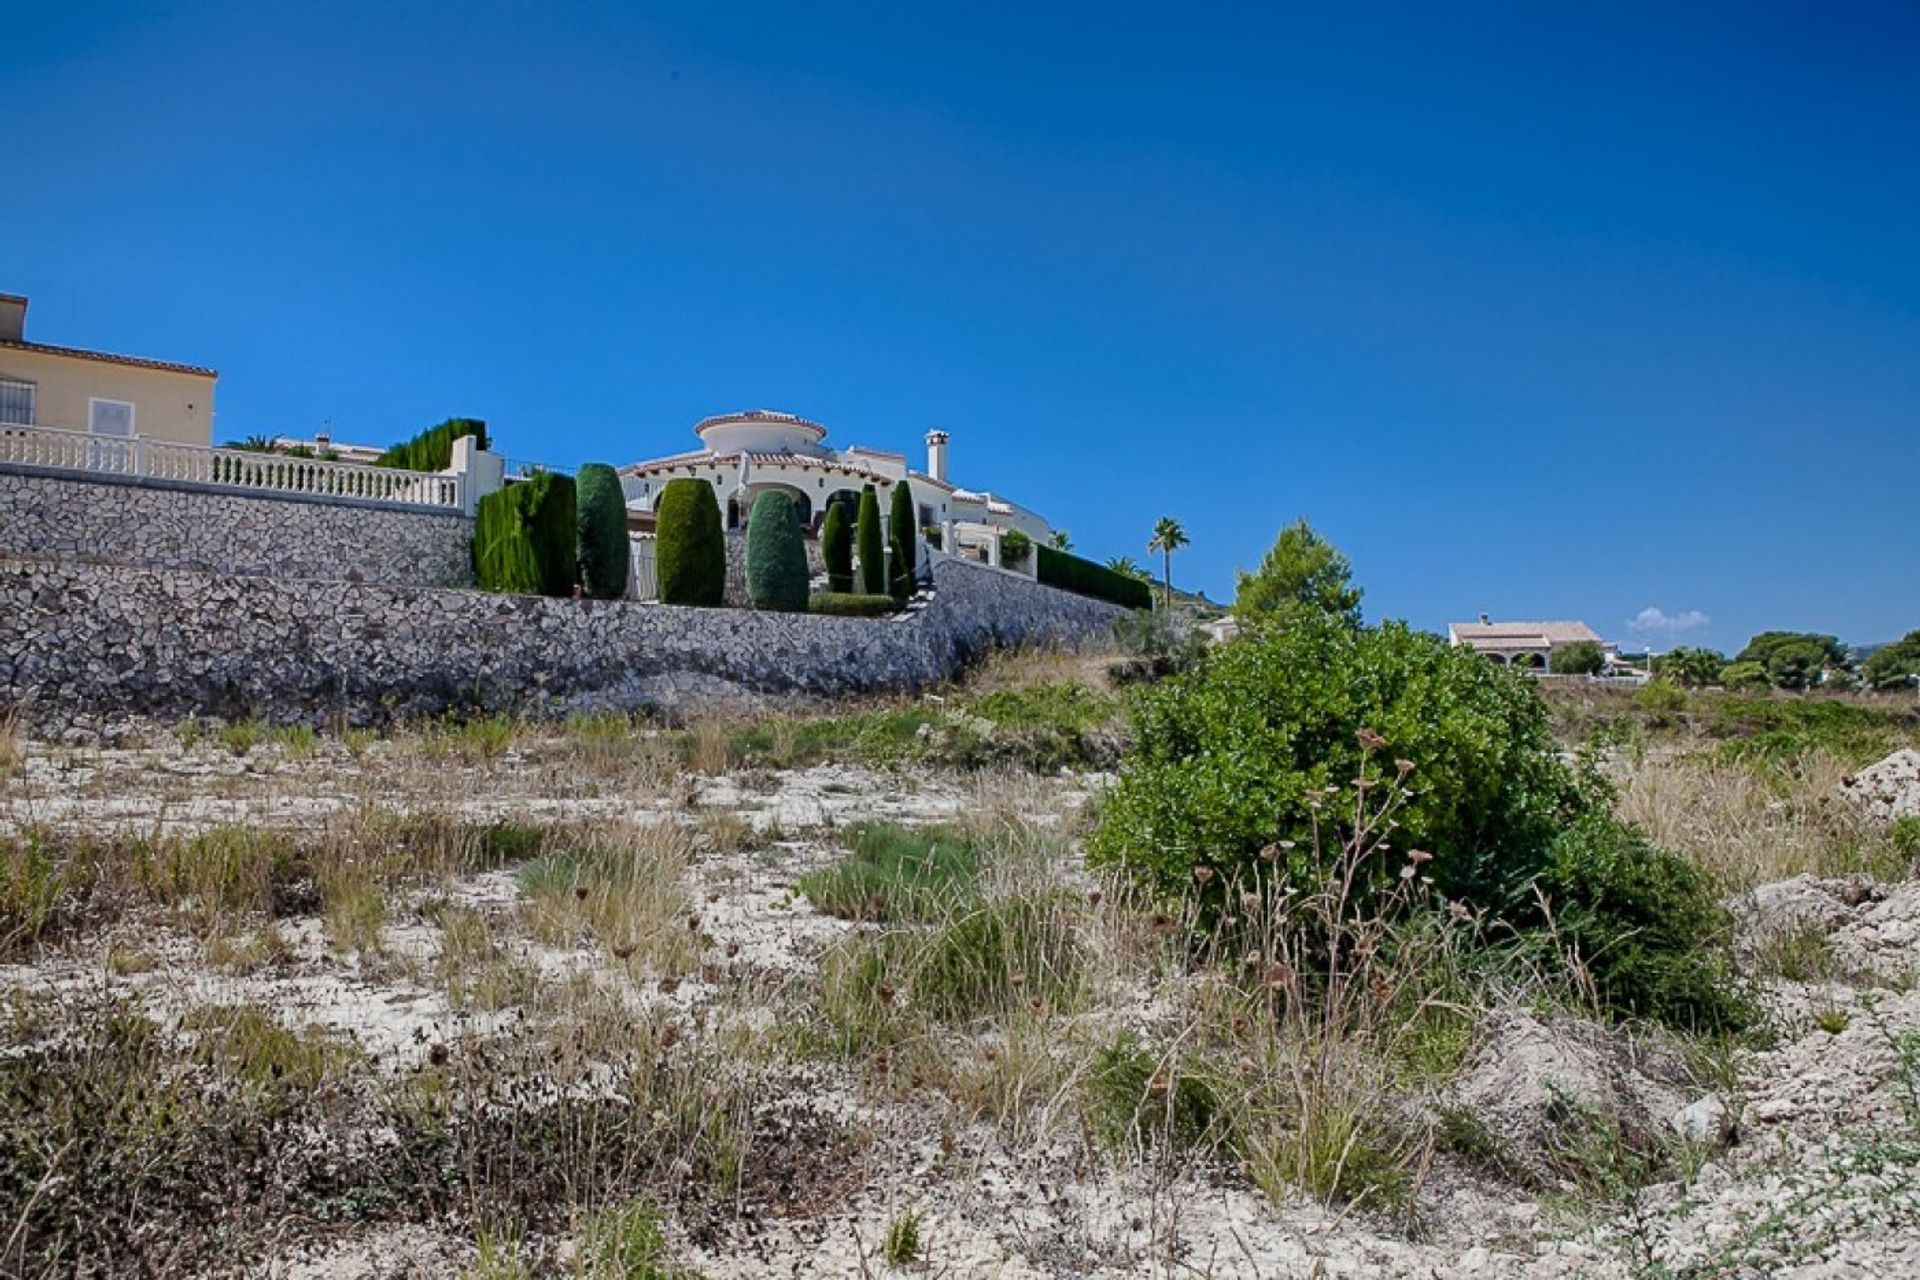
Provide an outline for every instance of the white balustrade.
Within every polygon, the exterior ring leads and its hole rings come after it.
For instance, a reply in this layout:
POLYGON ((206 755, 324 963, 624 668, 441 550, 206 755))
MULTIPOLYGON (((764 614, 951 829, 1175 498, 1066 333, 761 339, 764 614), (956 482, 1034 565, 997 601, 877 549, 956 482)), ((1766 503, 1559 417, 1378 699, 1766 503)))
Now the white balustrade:
POLYGON ((39 427, 0 424, 0 467, 11 465, 80 471, 218 486, 242 491, 271 492, 463 510, 465 478, 459 474, 436 474, 296 457, 274 453, 204 447, 156 440, 148 437, 116 437, 39 427))

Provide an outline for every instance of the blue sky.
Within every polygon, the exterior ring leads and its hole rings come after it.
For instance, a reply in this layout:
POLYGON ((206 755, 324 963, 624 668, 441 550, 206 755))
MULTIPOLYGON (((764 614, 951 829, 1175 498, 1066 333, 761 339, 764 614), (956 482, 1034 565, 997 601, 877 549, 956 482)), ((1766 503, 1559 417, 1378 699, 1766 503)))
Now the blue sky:
POLYGON ((1038 5, 911 5, 9 5, 0 65, 8 177, 0 191, 0 290, 31 294, 30 337, 216 365, 220 438, 289 431, 387 443, 454 413, 485 417, 516 459, 623 462, 692 446, 691 422, 712 411, 771 405, 825 421, 834 440, 917 451, 929 426, 951 430, 954 477, 1041 507, 1090 555, 1144 554, 1154 518, 1177 515, 1193 537, 1174 577, 1223 598, 1285 522, 1304 514, 1353 558, 1371 618, 1583 617, 1611 638, 1737 646, 1761 627, 1814 628, 1875 642, 1920 625, 1920 16, 1912 5, 1038 5))

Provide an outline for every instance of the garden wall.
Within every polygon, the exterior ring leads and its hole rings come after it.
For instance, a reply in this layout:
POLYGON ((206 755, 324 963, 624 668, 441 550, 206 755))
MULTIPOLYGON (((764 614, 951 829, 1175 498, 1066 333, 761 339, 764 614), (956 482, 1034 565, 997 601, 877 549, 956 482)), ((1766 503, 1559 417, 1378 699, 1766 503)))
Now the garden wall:
POLYGON ((1107 631, 1121 609, 945 557, 934 565, 935 594, 911 613, 878 620, 499 595, 330 581, 290 581, 56 561, 0 560, 0 703, 13 704, 40 733, 74 729, 113 732, 136 718, 261 717, 277 721, 341 717, 352 723, 451 710, 548 714, 584 709, 678 708, 767 697, 825 697, 923 688, 954 676, 970 657, 996 644, 1076 641, 1107 631))
POLYGON ((0 471, 0 556, 42 558, 286 579, 352 580, 424 587, 471 586, 471 520, 458 513, 299 495, 253 496, 182 483, 100 476, 60 476, 0 471))

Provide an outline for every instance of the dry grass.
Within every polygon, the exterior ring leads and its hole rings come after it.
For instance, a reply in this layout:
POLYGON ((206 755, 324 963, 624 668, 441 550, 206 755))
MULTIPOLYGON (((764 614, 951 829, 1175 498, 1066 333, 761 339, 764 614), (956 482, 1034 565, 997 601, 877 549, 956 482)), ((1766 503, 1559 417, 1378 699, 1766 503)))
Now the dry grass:
POLYGON ((1620 815, 1646 831, 1657 843, 1682 851, 1731 889, 1738 890, 1800 874, 1835 875, 1864 871, 1886 878, 1900 878, 1908 869, 1883 832, 1842 796, 1839 783, 1849 772, 1836 757, 1816 747, 1777 765, 1764 766, 1712 752, 1644 752, 1620 770, 1616 779, 1620 815))

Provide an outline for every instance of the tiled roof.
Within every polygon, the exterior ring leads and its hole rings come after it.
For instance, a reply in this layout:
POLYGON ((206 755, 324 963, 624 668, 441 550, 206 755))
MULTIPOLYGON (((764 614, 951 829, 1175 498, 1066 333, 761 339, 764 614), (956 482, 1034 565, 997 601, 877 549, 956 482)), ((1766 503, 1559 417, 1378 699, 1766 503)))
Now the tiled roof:
POLYGON ((694 430, 697 435, 709 426, 740 422, 770 423, 807 428, 823 438, 827 433, 826 428, 820 424, 792 414, 764 409, 756 409, 710 416, 695 423, 694 430))
POLYGON ((154 370, 217 378, 218 374, 213 369, 179 363, 17 340, 0 340, 0 349, 5 349, 111 363, 154 370))
MULTIPOLYGON (((886 483, 892 483, 890 478, 863 463, 832 457, 814 457, 809 455, 779 452, 747 452, 745 457, 753 466, 786 466, 804 470, 816 470, 865 477, 886 483)), ((628 466, 620 470, 620 474, 637 476, 689 467, 707 466, 737 468, 742 456, 740 452, 717 453, 709 451, 696 451, 628 466)))
POLYGON ((1585 622, 1575 620, 1552 621, 1514 621, 1458 623, 1449 624, 1449 631, 1457 641, 1469 643, 1542 643, 1550 645, 1561 645, 1583 641, 1599 642, 1600 638, 1585 622))

